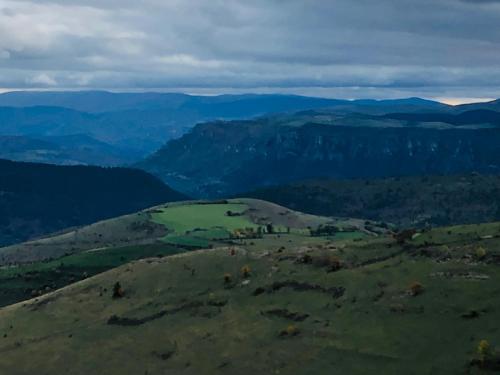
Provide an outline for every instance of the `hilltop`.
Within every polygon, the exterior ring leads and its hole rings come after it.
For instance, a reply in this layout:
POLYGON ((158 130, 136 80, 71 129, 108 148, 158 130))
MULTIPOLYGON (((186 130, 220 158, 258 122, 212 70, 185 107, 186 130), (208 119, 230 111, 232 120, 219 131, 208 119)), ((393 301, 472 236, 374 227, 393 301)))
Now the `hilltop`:
POLYGON ((166 256, 201 249, 246 245, 250 250, 277 249, 283 247, 297 247, 334 241, 340 243, 386 233, 387 229, 365 220, 328 218, 300 213, 268 202, 251 199, 235 199, 219 201, 193 201, 164 204, 135 213, 99 222, 76 229, 0 249, 0 279, 0 305, 5 305, 53 290, 90 276, 138 259, 154 256, 166 256))

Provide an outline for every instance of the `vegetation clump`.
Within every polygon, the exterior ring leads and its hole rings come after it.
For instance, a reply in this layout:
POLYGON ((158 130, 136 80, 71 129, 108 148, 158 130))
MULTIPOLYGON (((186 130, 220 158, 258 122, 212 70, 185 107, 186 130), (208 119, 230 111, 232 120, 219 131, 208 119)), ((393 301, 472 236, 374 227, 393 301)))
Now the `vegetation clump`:
POLYGON ((486 250, 481 246, 476 249, 475 254, 477 259, 481 260, 485 258, 487 254, 486 250))
POLYGON ((229 284, 232 282, 232 275, 229 273, 225 273, 224 276, 224 284, 228 285, 229 284))
POLYGON ((123 289, 121 286, 120 282, 116 282, 113 287, 113 299, 115 299, 122 298, 124 295, 125 294, 123 289))
POLYGON ((423 293, 424 291, 424 287, 420 282, 416 281, 411 283, 408 289, 408 294, 415 297, 423 293))
POLYGON ((280 332, 280 336, 283 337, 292 337, 297 336, 301 333, 300 332, 299 328, 294 325, 290 325, 280 332))
POLYGON ((338 227, 333 225, 325 224, 327 225, 321 225, 319 226, 315 229, 310 228, 310 233, 312 237, 328 236, 332 236, 339 232, 340 231, 338 227))
POLYGON ((343 267, 343 263, 341 259, 337 256, 333 255, 322 255, 313 258, 312 263, 317 267, 326 268, 327 272, 334 272, 339 270, 343 267))
POLYGON ((250 277, 251 270, 249 266, 247 265, 246 265, 241 268, 241 274, 243 278, 247 278, 250 277))
POLYGON ((394 235, 394 239, 395 237, 397 243, 401 245, 412 239, 415 234, 417 233, 415 229, 409 229, 398 232, 394 235))
POLYGON ((491 344, 486 340, 484 339, 479 342, 477 349, 477 358, 473 359, 470 364, 472 366, 476 366, 482 369, 489 371, 495 371, 496 374, 500 369, 500 352, 493 350, 491 344))
POLYGON ((477 350, 478 355, 481 363, 484 364, 486 361, 491 355, 491 347, 488 341, 483 339, 479 343, 477 350))

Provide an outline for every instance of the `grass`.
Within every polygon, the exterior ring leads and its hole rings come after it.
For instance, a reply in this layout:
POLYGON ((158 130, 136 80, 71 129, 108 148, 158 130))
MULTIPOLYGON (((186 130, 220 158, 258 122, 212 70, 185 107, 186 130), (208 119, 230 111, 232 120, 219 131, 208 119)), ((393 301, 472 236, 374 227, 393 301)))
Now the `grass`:
POLYGON ((163 225, 169 232, 163 239, 164 242, 180 246, 200 248, 210 246, 211 241, 226 240, 231 238, 233 231, 245 228, 251 228, 256 230, 258 226, 250 221, 244 214, 249 208, 247 204, 233 203, 225 204, 206 204, 176 205, 160 209, 151 214, 151 219, 154 223, 163 225), (227 215, 229 211, 237 216, 227 215))
POLYGON ((181 234, 185 234, 196 229, 210 229, 223 227, 227 230, 231 231, 248 227, 255 228, 258 227, 245 216, 229 216, 225 214, 229 211, 236 213, 241 214, 248 209, 248 205, 233 203, 228 204, 203 204, 183 205, 164 208, 152 214, 152 221, 158 224, 162 224, 177 235, 181 234))
POLYGON ((120 247, 97 251, 89 251, 60 258, 55 260, 15 266, 0 268, 0 307, 33 297, 31 292, 41 290, 45 294, 47 286, 51 291, 57 289, 76 281, 84 279, 135 260, 150 257, 171 255, 187 251, 185 249, 165 244, 151 245, 120 247))
MULTIPOLYGON (((89 372, 113 374, 175 373, 198 374, 309 374, 342 373, 355 375, 378 372, 389 375, 410 374, 465 374, 480 340, 486 339, 494 346, 500 346, 498 298, 500 294, 500 237, 495 234, 500 224, 484 226, 456 227, 432 230, 401 246, 389 237, 346 240, 341 245, 323 238, 307 238, 298 234, 268 235, 253 245, 243 244, 233 256, 228 248, 194 252, 168 257, 133 262, 43 297, 0 310, 0 372, 26 374, 38 372, 77 374, 89 372), (339 258, 345 266, 339 272, 329 272, 323 260, 333 256, 339 258), (118 280, 125 290, 125 298, 111 299, 111 287, 118 280), (407 291, 413 282, 422 283, 424 290, 419 296, 411 296, 407 291), (111 316, 141 323, 137 325, 106 324, 111 316), (294 337, 281 336, 281 332, 293 325, 300 333, 294 337), (474 248, 483 246, 488 254, 482 259, 474 259, 474 248), (241 268, 250 267, 249 279, 241 277, 241 268), (335 298, 329 290, 344 288, 335 298), (224 282, 226 272, 232 276, 230 285, 224 282), (303 261, 305 254, 312 258, 311 262, 303 261), (307 317, 294 321, 296 315, 307 317)), ((473 368, 471 374, 492 373, 473 368)))
MULTIPOLYGON (((310 239, 308 230, 303 228, 305 224, 315 221, 321 222, 325 219, 294 213, 294 222, 299 228, 292 227, 290 234, 269 235, 256 239, 236 241, 231 238, 234 230, 242 228, 257 228, 250 217, 242 215, 253 208, 252 213, 254 218, 264 217, 267 222, 271 221, 280 223, 289 211, 278 206, 270 206, 265 202, 248 201, 242 202, 204 204, 192 203, 178 203, 98 223, 58 236, 51 237, 28 244, 21 244, 7 249, 14 259, 30 260, 40 256, 42 260, 11 267, 0 268, 0 307, 27 299, 39 291, 45 293, 118 266, 130 261, 158 255, 169 255, 204 248, 226 246, 231 243, 246 244, 254 250, 287 246, 300 246, 310 243, 323 243, 329 240, 325 238, 310 239), (227 216, 227 211, 242 214, 241 216, 227 216), (280 214, 273 214, 273 210, 280 214)), ((275 225, 275 229, 286 231, 287 227, 283 225, 275 225)))

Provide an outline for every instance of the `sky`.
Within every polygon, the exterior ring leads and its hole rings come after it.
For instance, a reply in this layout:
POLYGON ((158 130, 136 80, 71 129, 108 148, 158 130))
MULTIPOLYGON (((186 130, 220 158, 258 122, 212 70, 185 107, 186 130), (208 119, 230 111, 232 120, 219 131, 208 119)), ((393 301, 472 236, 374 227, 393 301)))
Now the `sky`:
POLYGON ((500 0, 201 0, 0 0, 0 91, 19 89, 57 90, 78 89, 107 89, 117 91, 180 91, 199 94, 237 93, 246 92, 285 93, 342 98, 391 98, 417 96, 455 103, 500 98, 500 0))

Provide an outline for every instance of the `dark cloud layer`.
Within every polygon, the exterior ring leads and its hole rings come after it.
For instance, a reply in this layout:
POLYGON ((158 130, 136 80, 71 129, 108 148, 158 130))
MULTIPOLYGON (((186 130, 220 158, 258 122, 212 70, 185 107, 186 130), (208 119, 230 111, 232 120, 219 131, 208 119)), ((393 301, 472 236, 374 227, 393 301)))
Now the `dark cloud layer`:
POLYGON ((141 1, 119 0, 0 0, 0 88, 61 88, 168 89, 183 88, 209 92, 229 91, 278 91, 349 97, 371 96, 380 97, 416 95, 441 97, 499 97, 500 76, 500 1, 484 0, 261 0, 145 0, 141 1))

